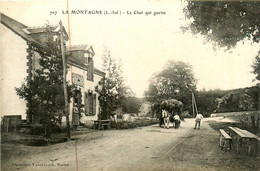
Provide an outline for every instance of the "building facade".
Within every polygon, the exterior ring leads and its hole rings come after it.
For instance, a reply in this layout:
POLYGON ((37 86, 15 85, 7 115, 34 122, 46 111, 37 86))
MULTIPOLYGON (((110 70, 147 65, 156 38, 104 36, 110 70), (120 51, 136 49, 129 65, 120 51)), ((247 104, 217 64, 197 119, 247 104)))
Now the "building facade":
MULTIPOLYGON (((1 13, 1 20, 0 59, 0 79, 1 77, 0 89, 1 117, 9 115, 21 115, 22 119, 32 123, 38 122, 37 118, 31 117, 28 118, 28 110, 30 110, 30 105, 16 94, 15 88, 19 88, 27 77, 28 81, 33 78, 36 69, 40 67, 39 60, 41 58, 42 54, 48 51, 44 34, 45 34, 45 27, 37 27, 31 28, 1 13)), ((74 46, 67 48, 66 55, 68 55, 69 60, 68 61, 69 69, 67 73, 67 81, 74 85, 73 94, 69 108, 70 114, 70 122, 76 119, 85 122, 88 120, 96 120, 98 117, 99 109, 98 96, 95 92, 95 86, 97 86, 99 81, 105 76, 105 73, 99 70, 94 67, 94 58, 95 54, 92 46, 81 45, 79 46, 74 46), (74 111, 75 106, 78 110, 78 118, 74 118, 74 111)), ((58 26, 50 26, 53 34, 53 41, 60 34, 58 26)), ((67 42, 68 36, 65 31, 63 36, 67 42)), ((64 120, 65 116, 61 119, 64 120)))
MULTIPOLYGON (((100 112, 100 107, 98 99, 98 95, 95 91, 95 87, 97 86, 99 81, 105 76, 105 73, 95 68, 94 67, 94 58, 95 54, 92 46, 86 45, 80 45, 76 46, 72 46, 67 52, 66 55, 68 55, 68 62, 70 67, 69 71, 67 75, 67 79, 73 84, 73 98, 70 104, 70 120, 74 121, 74 112, 75 107, 79 114, 80 112, 80 117, 79 119, 81 123, 85 123, 85 121, 93 120, 97 120, 100 112)), ((78 124, 75 121, 74 124, 78 124)))

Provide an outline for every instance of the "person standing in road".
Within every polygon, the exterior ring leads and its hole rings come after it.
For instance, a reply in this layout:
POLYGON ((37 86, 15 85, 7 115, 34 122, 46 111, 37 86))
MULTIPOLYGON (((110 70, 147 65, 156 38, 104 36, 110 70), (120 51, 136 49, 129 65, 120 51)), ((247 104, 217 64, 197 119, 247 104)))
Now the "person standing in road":
POLYGON ((80 122, 78 121, 80 120, 79 115, 80 114, 78 108, 79 107, 75 105, 73 108, 73 112, 72 121, 73 129, 77 130, 78 127, 80 122))
POLYGON ((174 117, 175 129, 178 129, 180 125, 180 118, 178 114, 175 114, 174 117))
POLYGON ((159 116, 159 127, 161 127, 164 123, 164 118, 162 117, 162 113, 160 111, 159 116))
POLYGON ((198 124, 198 128, 199 130, 200 128, 201 119, 203 119, 203 115, 201 114, 197 114, 195 120, 195 128, 193 129, 196 129, 197 127, 198 124))

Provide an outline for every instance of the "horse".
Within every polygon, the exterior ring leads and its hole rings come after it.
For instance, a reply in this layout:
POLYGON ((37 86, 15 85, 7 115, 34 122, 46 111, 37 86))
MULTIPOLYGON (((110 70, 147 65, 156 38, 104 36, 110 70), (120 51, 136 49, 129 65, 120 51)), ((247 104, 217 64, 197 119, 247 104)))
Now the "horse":
POLYGON ((166 126, 168 130, 169 128, 169 121, 170 115, 168 111, 164 110, 162 110, 162 117, 164 121, 164 130, 166 126))

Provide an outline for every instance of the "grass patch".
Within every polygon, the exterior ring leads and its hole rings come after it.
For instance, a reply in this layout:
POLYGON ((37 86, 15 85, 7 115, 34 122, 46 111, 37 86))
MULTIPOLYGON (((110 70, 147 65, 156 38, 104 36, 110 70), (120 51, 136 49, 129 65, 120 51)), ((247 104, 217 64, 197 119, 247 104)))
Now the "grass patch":
POLYGON ((219 129, 225 129, 223 130, 228 131, 228 127, 230 126, 233 127, 237 127, 241 129, 248 130, 248 131, 253 133, 256 134, 257 134, 257 130, 246 124, 241 122, 235 122, 229 123, 231 122, 220 122, 212 121, 208 121, 209 124, 211 128, 213 128, 215 130, 219 131, 219 129))
POLYGON ((224 129, 228 127, 229 126, 235 127, 239 127, 240 129, 244 129, 249 131, 257 135, 259 135, 260 133, 260 111, 244 111, 242 112, 217 113, 214 115, 218 116, 222 116, 233 120, 237 122, 238 123, 227 123, 219 122, 209 121, 209 125, 214 129, 218 130, 219 129, 224 129))

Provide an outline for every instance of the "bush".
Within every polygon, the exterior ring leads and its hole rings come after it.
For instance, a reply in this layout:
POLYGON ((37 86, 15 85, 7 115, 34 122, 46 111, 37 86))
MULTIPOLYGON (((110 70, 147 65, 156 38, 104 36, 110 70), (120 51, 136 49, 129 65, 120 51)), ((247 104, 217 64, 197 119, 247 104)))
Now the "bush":
POLYGON ((180 115, 184 118, 192 118, 193 117, 191 113, 190 115, 188 111, 185 111, 180 115))
POLYGON ((147 126, 155 124, 158 124, 159 122, 158 120, 154 119, 149 120, 145 119, 143 120, 139 119, 134 122, 126 121, 119 122, 115 123, 117 122, 112 122, 111 124, 111 128, 122 129, 130 129, 140 127, 147 126))

